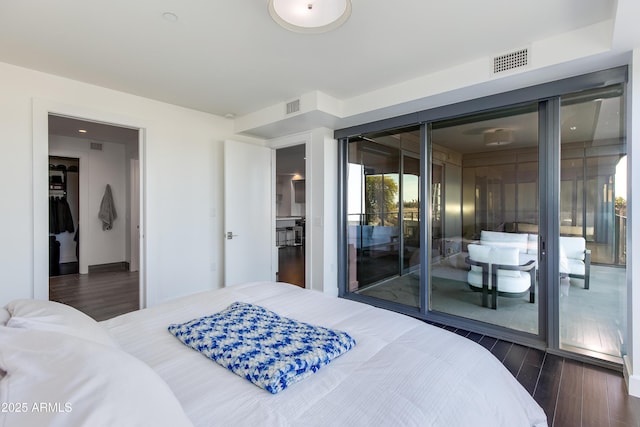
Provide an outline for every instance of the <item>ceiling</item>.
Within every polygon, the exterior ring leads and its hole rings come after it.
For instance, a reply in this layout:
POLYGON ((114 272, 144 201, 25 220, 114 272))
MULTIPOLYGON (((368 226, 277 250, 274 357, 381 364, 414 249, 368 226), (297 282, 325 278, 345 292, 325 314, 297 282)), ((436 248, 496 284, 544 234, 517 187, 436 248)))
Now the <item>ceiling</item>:
POLYGON ((138 141, 138 129, 134 129, 122 127, 100 123, 53 115, 50 114, 48 120, 48 131, 49 135, 53 135, 88 139, 92 141, 98 141, 127 144, 131 144, 137 147, 138 141))
POLYGON ((299 34, 282 29, 269 16, 266 0, 216 1, 139 0, 1 0, 0 5, 0 61, 222 116, 242 116, 317 90, 341 101, 479 58, 493 56, 528 45, 532 42, 613 18, 616 0, 552 0, 522 1, 490 0, 457 0, 434 2, 422 0, 369 1, 353 0, 353 15, 341 28, 327 34, 299 34), (172 22, 162 18, 165 12, 174 13, 178 21, 172 22))

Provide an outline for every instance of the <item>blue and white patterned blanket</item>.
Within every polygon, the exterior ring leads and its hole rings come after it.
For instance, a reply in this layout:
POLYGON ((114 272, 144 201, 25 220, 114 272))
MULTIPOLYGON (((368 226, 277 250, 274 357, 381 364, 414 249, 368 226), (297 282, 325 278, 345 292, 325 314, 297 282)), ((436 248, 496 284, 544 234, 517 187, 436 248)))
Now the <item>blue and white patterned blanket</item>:
POLYGON ((262 307, 242 302, 235 302, 226 309, 218 313, 181 324, 171 324, 167 329, 186 345, 202 353, 211 359, 258 386, 274 394, 315 372, 335 358, 349 350, 356 344, 354 339, 346 333, 312 325, 284 317, 262 307))

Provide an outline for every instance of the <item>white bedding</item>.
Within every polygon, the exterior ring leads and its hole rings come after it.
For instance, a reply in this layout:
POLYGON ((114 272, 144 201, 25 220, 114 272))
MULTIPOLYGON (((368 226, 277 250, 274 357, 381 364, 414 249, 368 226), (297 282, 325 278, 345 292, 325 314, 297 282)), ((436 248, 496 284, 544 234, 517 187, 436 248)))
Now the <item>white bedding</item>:
POLYGON ((260 282, 235 286, 182 298, 159 306, 123 315, 102 323, 123 349, 146 363, 166 381, 195 426, 447 426, 546 426, 546 418, 542 409, 496 358, 484 348, 462 337, 403 315, 281 283, 260 282), (258 304, 281 315, 317 325, 345 331, 356 340, 357 346, 314 374, 276 395, 271 394, 238 376, 184 345, 166 330, 170 323, 183 322, 222 310, 235 301, 258 304))

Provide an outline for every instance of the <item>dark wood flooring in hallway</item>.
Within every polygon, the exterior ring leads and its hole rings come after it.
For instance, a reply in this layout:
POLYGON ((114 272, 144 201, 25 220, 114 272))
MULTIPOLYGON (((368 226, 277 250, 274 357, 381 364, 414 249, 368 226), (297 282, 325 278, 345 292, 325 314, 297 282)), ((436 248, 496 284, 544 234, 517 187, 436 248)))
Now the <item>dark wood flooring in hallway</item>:
POLYGON ((83 312, 98 321, 104 320, 139 309, 139 272, 118 271, 83 274, 71 274, 49 277, 50 300, 67 304, 83 312))
POLYGON ((285 246, 278 249, 278 281, 290 283, 305 288, 305 249, 304 245, 298 245, 296 246, 285 246))

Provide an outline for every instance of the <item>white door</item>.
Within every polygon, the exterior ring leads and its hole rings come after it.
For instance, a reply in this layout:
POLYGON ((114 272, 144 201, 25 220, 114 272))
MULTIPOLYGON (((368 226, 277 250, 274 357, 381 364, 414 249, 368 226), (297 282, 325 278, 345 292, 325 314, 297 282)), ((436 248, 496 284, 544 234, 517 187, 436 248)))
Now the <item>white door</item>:
POLYGON ((275 273, 272 267, 272 253, 275 249, 273 238, 275 231, 272 203, 272 150, 265 147, 233 141, 225 141, 224 150, 224 235, 225 244, 224 265, 224 278, 225 286, 254 281, 275 281, 275 273))

